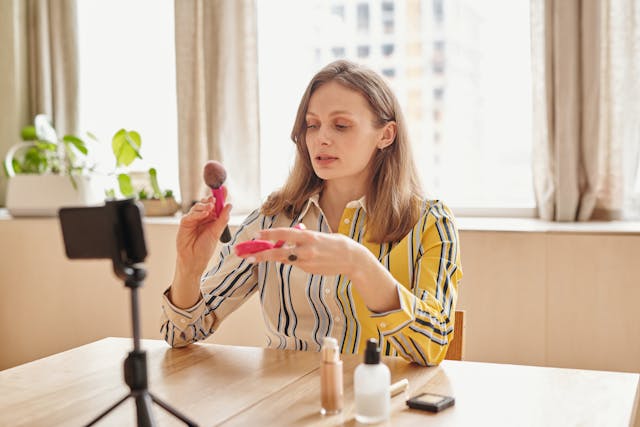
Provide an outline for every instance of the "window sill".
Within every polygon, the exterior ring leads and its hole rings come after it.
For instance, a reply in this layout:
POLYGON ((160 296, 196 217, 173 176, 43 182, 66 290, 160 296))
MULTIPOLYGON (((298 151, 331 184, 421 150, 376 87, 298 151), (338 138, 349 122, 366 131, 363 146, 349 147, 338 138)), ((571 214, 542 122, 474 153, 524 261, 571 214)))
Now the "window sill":
MULTIPOLYGON (((555 233, 594 234, 617 234, 640 235, 640 221, 613 221, 607 222, 601 221, 579 222, 551 222, 533 218, 485 217, 460 216, 456 218, 457 227, 461 231, 494 232, 555 233)), ((144 222, 148 224, 159 225, 179 225, 180 215, 167 217, 145 217, 144 222)), ((244 219, 245 215, 232 215, 229 226, 238 227, 244 219)), ((0 208, 0 221, 14 219, 5 208, 0 208)), ((30 217, 16 219, 45 220, 53 220, 53 217, 30 217)))

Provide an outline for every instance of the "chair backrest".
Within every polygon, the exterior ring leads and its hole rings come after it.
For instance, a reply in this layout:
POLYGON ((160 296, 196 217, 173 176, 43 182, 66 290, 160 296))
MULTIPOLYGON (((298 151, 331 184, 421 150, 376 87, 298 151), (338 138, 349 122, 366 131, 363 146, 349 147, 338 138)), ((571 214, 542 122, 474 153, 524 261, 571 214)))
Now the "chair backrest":
POLYGON ((465 311, 455 311, 454 326, 454 338, 449 344, 448 350, 445 359, 450 360, 463 360, 464 340, 464 319, 465 311))

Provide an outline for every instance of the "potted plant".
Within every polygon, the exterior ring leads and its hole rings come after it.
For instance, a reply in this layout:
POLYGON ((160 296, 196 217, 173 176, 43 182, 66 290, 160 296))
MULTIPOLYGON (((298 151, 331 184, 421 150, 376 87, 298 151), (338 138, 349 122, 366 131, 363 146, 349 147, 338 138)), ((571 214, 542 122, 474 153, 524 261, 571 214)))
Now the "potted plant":
MULTIPOLYGON (((40 114, 35 116, 33 124, 22 128, 22 142, 11 147, 6 155, 4 165, 5 173, 8 177, 7 198, 6 202, 7 208, 13 216, 55 216, 61 206, 87 206, 101 204, 104 200, 105 178, 94 173, 93 166, 89 161, 87 145, 83 139, 75 135, 64 135, 61 139, 46 115, 40 114)), ((92 139, 92 134, 86 134, 92 139)))
MULTIPOLYGON (((150 168, 145 175, 136 174, 128 171, 128 167, 137 159, 142 159, 140 152, 142 141, 138 132, 121 129, 112 137, 112 149, 116 162, 116 175, 120 194, 125 197, 137 197, 144 207, 145 215, 150 216, 164 216, 176 214, 180 206, 173 196, 173 190, 162 190, 159 185, 156 168, 150 168), (138 179, 134 179, 132 175, 137 175, 138 179)), ((110 189, 107 193, 108 197, 115 198, 115 189, 110 189)))

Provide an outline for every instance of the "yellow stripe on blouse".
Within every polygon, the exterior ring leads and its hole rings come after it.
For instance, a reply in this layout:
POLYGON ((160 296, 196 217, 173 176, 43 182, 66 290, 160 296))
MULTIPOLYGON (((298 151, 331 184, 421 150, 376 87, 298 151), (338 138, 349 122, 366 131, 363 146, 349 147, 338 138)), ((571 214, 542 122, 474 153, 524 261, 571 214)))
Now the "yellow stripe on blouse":
POLYGON ((383 354, 399 356, 422 365, 434 365, 444 359, 449 343, 453 338, 453 325, 458 285, 462 277, 458 234, 452 213, 441 201, 425 199, 420 219, 401 241, 381 244, 368 242, 366 231, 366 212, 363 199, 351 202, 345 208, 337 231, 367 247, 396 280, 401 305, 400 309, 384 313, 371 313, 348 278, 342 275, 328 276, 309 274, 294 266, 277 262, 250 263, 236 256, 232 249, 235 243, 252 239, 260 229, 291 226, 302 222, 310 231, 331 232, 315 194, 308 202, 298 217, 291 220, 284 215, 264 216, 257 209, 245 219, 229 244, 222 246, 213 268, 202 276, 201 289, 202 297, 195 306, 185 310, 173 306, 165 293, 162 304, 161 335, 171 346, 180 347, 206 338, 221 326, 224 319, 257 291, 267 332, 266 345, 271 348, 319 351, 324 336, 337 338, 343 353, 363 353, 368 339, 375 338, 380 342, 383 354))

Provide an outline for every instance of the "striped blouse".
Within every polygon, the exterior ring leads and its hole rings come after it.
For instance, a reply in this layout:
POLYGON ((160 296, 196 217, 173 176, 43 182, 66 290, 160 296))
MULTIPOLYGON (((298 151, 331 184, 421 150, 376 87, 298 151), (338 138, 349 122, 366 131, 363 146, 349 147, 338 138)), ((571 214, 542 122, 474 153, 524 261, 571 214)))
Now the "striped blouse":
POLYGON ((174 306, 165 293, 162 305, 161 335, 171 346, 180 347, 206 338, 221 326, 222 321, 253 294, 258 291, 267 333, 267 345, 272 348, 319 351, 323 337, 331 336, 337 339, 343 353, 363 353, 368 338, 378 339, 385 355, 399 356, 422 365, 438 364, 444 357, 453 335, 453 326, 458 284, 462 276, 458 236, 452 213, 441 201, 424 200, 420 219, 401 241, 381 244, 368 242, 366 231, 366 212, 363 199, 350 202, 343 212, 338 231, 368 248, 390 272, 396 280, 401 308, 386 313, 376 313, 369 310, 349 279, 343 275, 329 276, 309 274, 294 266, 277 262, 250 263, 234 254, 233 244, 254 238, 259 229, 291 226, 302 222, 310 231, 331 232, 315 194, 307 203, 299 216, 292 220, 283 215, 265 216, 256 210, 246 218, 229 244, 222 246, 212 269, 203 275, 201 283, 202 298, 191 308, 181 309, 174 306))

